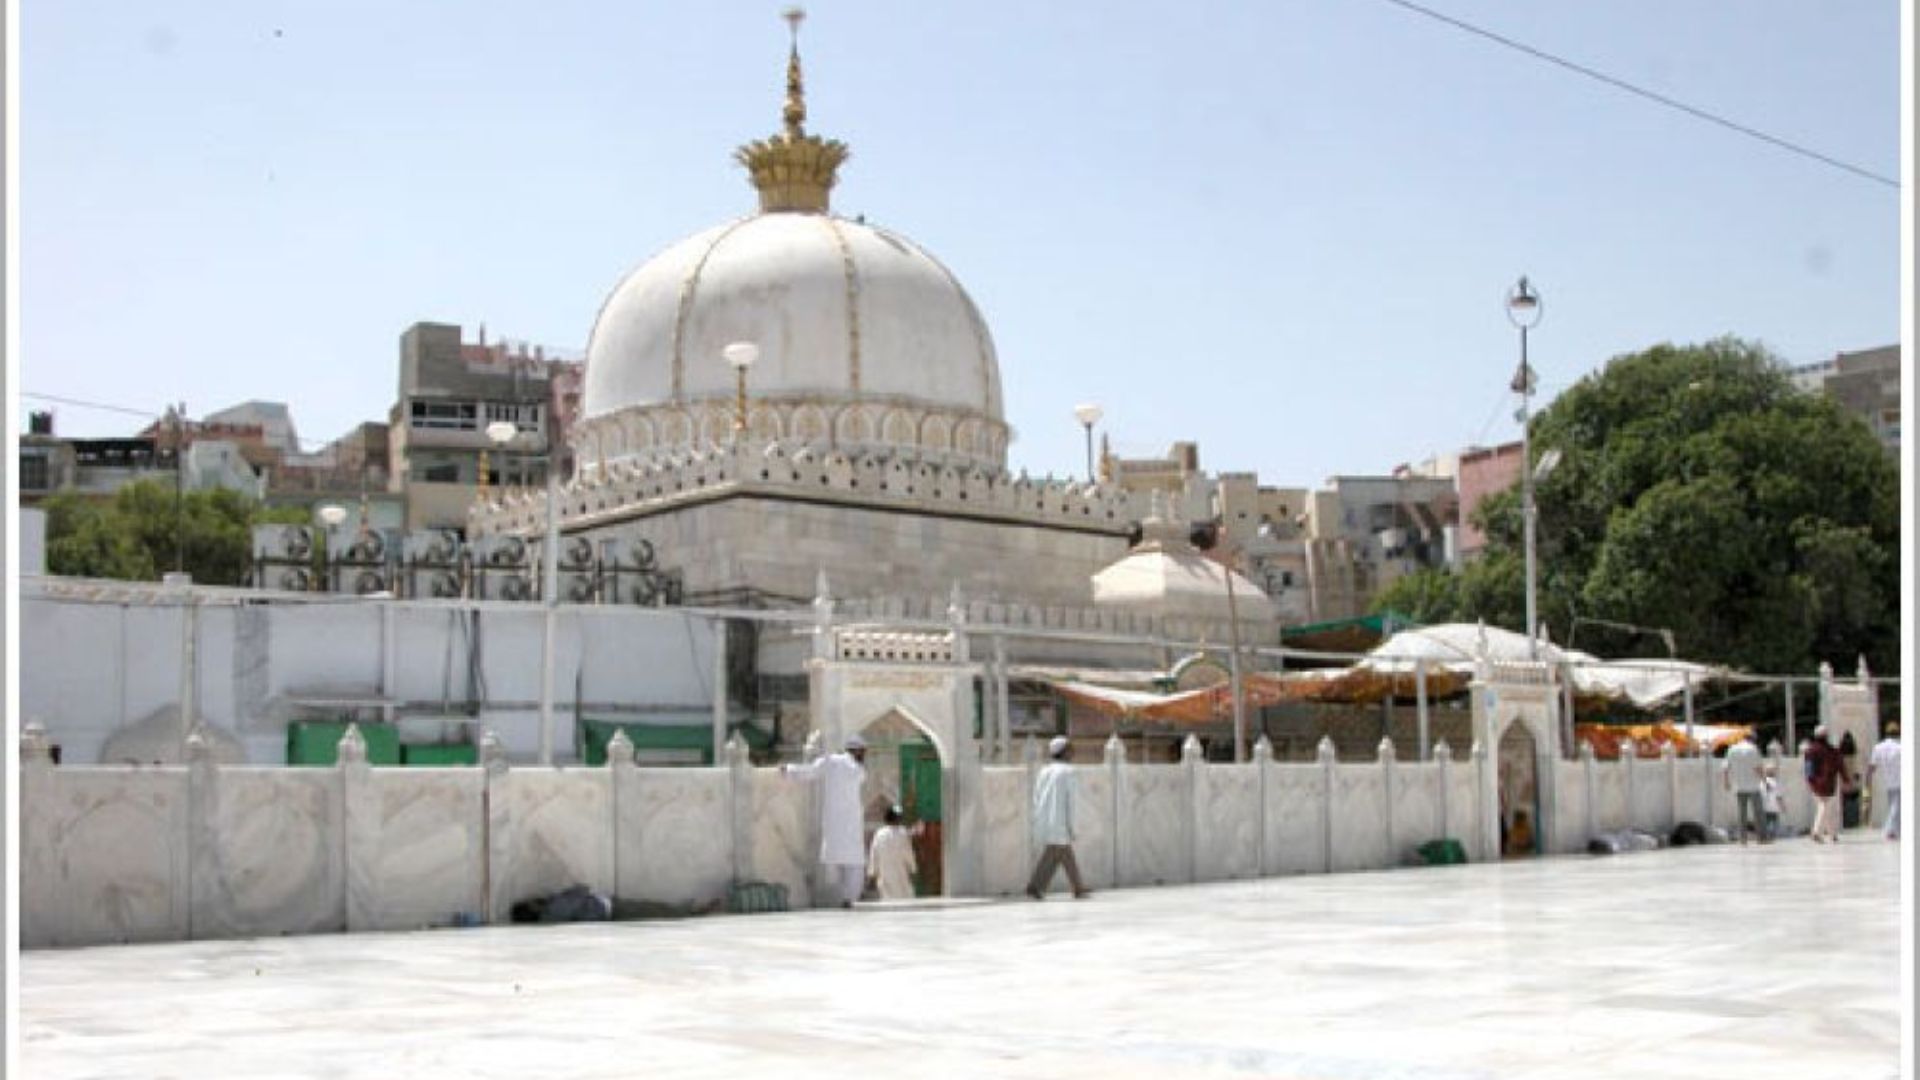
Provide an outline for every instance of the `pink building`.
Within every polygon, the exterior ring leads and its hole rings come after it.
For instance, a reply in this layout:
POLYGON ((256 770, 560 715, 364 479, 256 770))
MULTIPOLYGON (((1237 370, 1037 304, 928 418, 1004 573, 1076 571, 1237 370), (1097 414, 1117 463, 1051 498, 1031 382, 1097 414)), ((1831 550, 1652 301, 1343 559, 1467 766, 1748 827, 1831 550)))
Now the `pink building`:
POLYGON ((1477 556, 1485 544, 1486 537, 1471 521, 1477 505, 1487 497, 1509 489, 1519 481, 1521 466, 1521 443, 1515 441, 1501 446, 1466 451, 1460 454, 1457 481, 1459 509, 1458 552, 1462 561, 1477 556))

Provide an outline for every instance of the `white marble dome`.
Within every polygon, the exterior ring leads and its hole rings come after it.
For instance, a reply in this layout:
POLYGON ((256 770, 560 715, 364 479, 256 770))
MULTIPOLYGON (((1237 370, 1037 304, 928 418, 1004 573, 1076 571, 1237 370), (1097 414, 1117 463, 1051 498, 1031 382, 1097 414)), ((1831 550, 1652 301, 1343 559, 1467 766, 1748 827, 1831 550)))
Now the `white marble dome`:
POLYGON ((618 283, 600 311, 588 345, 579 447, 583 463, 597 463, 727 440, 735 416, 736 376, 721 354, 728 343, 751 340, 760 352, 746 379, 753 435, 846 450, 910 447, 935 457, 1002 468, 1006 444, 998 366, 991 336, 971 298, 948 269, 918 245, 895 232, 820 212, 763 212, 680 240, 618 283))

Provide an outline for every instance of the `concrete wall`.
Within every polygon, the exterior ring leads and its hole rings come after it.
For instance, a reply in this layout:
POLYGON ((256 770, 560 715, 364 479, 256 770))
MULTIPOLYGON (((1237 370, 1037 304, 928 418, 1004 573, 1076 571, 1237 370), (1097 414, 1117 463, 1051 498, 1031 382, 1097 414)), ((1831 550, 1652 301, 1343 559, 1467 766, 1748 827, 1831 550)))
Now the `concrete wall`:
MULTIPOLYGON (((230 602, 166 600, 154 589, 139 604, 89 601, 29 589, 22 595, 21 715, 41 722, 69 765, 96 763, 109 736, 189 697, 192 717, 238 736, 252 764, 284 763, 287 725, 305 699, 387 701, 403 725, 418 728, 423 741, 492 729, 515 759, 538 756, 543 610, 539 606, 380 600, 237 605, 230 602), (183 649, 183 635, 192 635, 192 656, 183 649)), ((555 760, 573 760, 575 707, 594 717, 621 714, 699 723, 711 718, 714 640, 708 622, 668 609, 567 605, 555 614, 555 760)))

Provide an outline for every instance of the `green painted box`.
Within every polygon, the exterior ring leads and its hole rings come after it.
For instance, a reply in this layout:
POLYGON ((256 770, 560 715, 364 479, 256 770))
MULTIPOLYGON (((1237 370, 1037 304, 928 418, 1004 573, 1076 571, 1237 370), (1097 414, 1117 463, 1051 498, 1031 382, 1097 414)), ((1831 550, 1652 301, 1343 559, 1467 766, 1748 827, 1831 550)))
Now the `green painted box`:
MULTIPOLYGON (((288 724, 287 764, 298 766, 333 766, 337 760, 337 746, 349 726, 345 721, 295 721, 288 724)), ((361 724, 359 731, 367 746, 367 759, 370 765, 400 765, 401 759, 397 728, 382 724, 361 724)))
POLYGON ((401 763, 406 766, 416 767, 472 766, 478 763, 477 746, 467 743, 451 744, 402 744, 401 749, 401 763))

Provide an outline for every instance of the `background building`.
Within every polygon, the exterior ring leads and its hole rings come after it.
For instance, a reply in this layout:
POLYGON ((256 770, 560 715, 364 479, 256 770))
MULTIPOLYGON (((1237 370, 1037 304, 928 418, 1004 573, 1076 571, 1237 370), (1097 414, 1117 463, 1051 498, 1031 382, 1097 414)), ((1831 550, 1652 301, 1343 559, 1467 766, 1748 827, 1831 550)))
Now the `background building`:
POLYGON ((1796 386, 1809 392, 1825 392, 1849 412, 1863 419, 1890 453, 1898 454, 1901 435, 1901 410, 1902 348, 1896 344, 1852 352, 1839 352, 1832 360, 1791 368, 1789 374, 1796 386))
POLYGON ((555 372, 567 370, 568 362, 549 358, 545 347, 506 342, 486 343, 484 328, 475 342, 464 342, 460 326, 422 322, 407 329, 401 336, 398 391, 388 431, 388 487, 406 495, 408 528, 466 528, 467 513, 477 496, 483 477, 489 487, 538 487, 544 485, 550 452, 564 444, 565 432, 556 421, 556 382, 561 383, 561 402, 578 401, 578 370, 556 381, 555 372), (494 447, 484 430, 497 420, 514 423, 520 433, 504 447, 494 447))
POLYGON ((1472 448, 1459 454, 1456 482, 1459 501, 1458 530, 1456 536, 1456 551, 1459 561, 1471 560, 1482 551, 1487 537, 1473 522, 1473 517, 1481 502, 1490 496, 1512 489, 1520 480, 1521 443, 1516 441, 1491 448, 1472 448))

